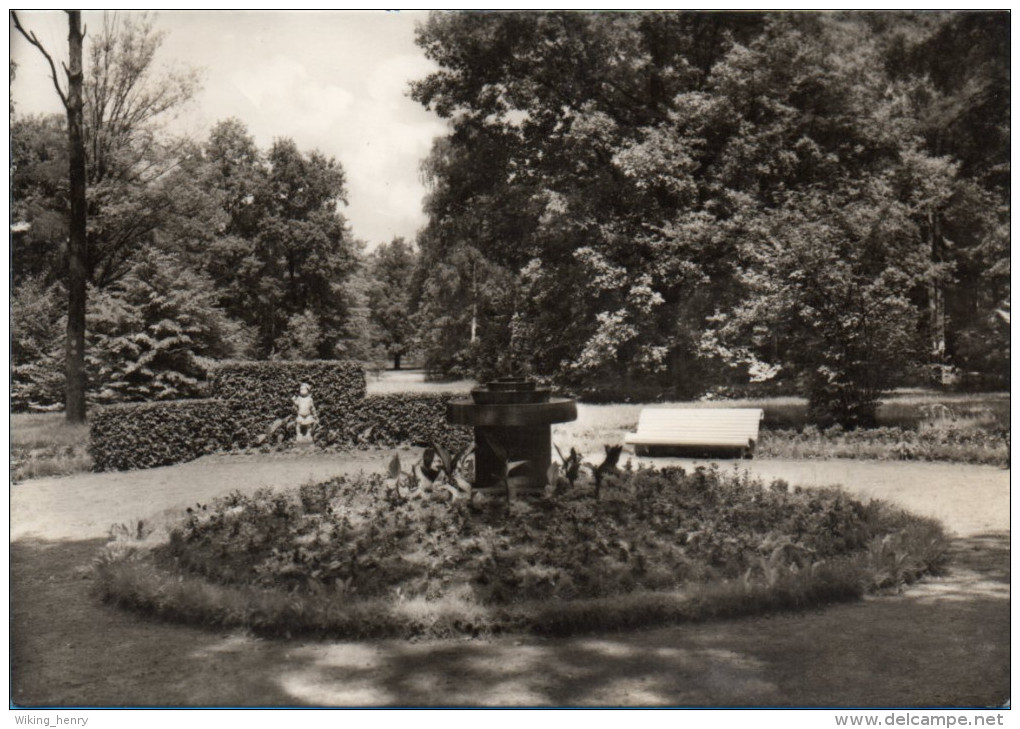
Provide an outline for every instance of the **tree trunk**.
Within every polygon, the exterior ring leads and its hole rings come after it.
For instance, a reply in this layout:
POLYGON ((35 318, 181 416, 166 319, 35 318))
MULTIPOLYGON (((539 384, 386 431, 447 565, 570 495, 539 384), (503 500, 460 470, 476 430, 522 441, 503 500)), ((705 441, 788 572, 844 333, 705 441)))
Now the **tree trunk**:
MULTIPOLYGON (((933 364, 938 365, 944 364, 946 360, 946 340, 945 293, 941 279, 941 272, 936 270, 929 284, 929 322, 931 341, 931 359, 933 364)), ((930 248, 930 255, 933 263, 940 264, 943 259, 941 227, 938 213, 930 213, 929 218, 929 229, 931 237, 930 248)))
POLYGON ((394 359, 394 370, 400 370, 401 366, 401 353, 397 353, 393 355, 394 359))
POLYGON ((473 260, 472 265, 472 309, 470 335, 470 343, 475 343, 477 339, 477 289, 476 264, 473 260))
POLYGON ((66 348, 66 420, 71 423, 83 423, 86 418, 85 325, 87 265, 86 212, 86 172, 83 127, 83 89, 81 11, 69 11, 69 54, 67 110, 69 141, 70 223, 68 261, 68 314, 66 348))

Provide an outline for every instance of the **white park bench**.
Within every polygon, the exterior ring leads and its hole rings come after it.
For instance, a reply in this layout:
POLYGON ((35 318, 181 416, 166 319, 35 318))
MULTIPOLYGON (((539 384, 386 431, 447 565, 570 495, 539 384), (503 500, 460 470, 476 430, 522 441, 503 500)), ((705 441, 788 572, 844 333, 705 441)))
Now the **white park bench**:
POLYGON ((634 446, 636 455, 645 455, 654 447, 716 452, 720 450, 737 449, 741 457, 749 456, 753 453, 764 414, 762 409, 740 408, 645 408, 640 413, 637 432, 627 434, 624 442, 634 446))

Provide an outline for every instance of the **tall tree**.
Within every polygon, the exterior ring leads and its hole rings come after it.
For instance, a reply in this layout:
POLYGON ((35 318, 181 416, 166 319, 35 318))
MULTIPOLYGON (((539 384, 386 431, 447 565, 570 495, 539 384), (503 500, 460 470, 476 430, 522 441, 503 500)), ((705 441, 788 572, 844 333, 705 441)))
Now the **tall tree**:
POLYGON ((379 334, 377 344, 383 347, 392 359, 394 369, 399 370, 402 357, 410 350, 415 329, 410 307, 411 292, 410 288, 417 262, 416 251, 398 236, 390 242, 382 244, 369 254, 367 264, 369 280, 369 304, 372 320, 379 334))
MULTIPOLYGON (((202 177, 194 171, 195 147, 188 140, 167 134, 163 121, 190 99, 198 85, 195 72, 162 71, 155 59, 163 37, 144 14, 123 14, 105 13, 98 31, 90 36, 83 85, 83 105, 86 166, 88 231, 88 274, 90 283, 103 289, 131 269, 133 256, 146 246, 156 245, 157 230, 191 220, 215 228, 214 212, 208 208, 217 201, 196 191, 202 177)), ((66 233, 60 236, 54 223, 68 214, 67 191, 46 183, 53 161, 67 157, 43 146, 53 122, 49 119, 17 118, 12 123, 15 205, 27 213, 24 220, 32 227, 14 249, 26 264, 16 275, 38 275, 37 265, 47 260, 66 266, 66 233)))
POLYGON ((85 345, 87 268, 88 254, 86 208, 86 162, 83 123, 83 86, 82 53, 83 32, 80 11, 67 11, 69 26, 69 66, 65 66, 67 89, 66 95, 57 79, 57 72, 53 59, 34 34, 24 29, 13 10, 11 16, 17 30, 43 54, 50 66, 53 83, 67 113, 70 203, 70 214, 67 275, 68 307, 66 349, 66 376, 65 413, 68 423, 83 423, 86 417, 86 390, 85 345))
MULTIPOLYGON (((688 284, 705 277, 694 260, 668 302, 656 288, 669 278, 655 263, 662 249, 649 241, 652 226, 662 222, 661 208, 686 204, 681 188, 679 198, 660 189, 648 190, 639 175, 629 175, 621 154, 666 122, 676 95, 701 89, 711 68, 736 40, 752 37, 763 22, 760 14, 511 13, 499 14, 448 13, 432 15, 418 33, 418 42, 441 69, 414 86, 414 97, 451 121, 454 132, 436 145, 424 171, 432 184, 427 204, 431 219, 422 251, 431 257, 469 245, 494 264, 524 276, 515 311, 509 313, 503 338, 521 341, 530 368, 574 381, 668 374, 679 384, 688 380, 681 368, 680 346, 670 323, 678 320, 676 306, 694 303, 688 284)), ((715 265, 721 255, 698 244, 691 251, 705 250, 705 263, 715 265)), ((690 174, 681 157, 675 169, 690 174)), ((482 347, 496 355, 499 347, 482 347)))
MULTIPOLYGON (((1001 319, 994 313, 1009 297, 1010 121, 1009 15, 1005 12, 945 12, 926 15, 922 23, 900 14, 867 16, 878 27, 890 76, 904 92, 904 99, 914 119, 922 150, 952 170, 939 186, 942 193, 936 203, 917 208, 917 221, 928 239, 933 266, 927 294, 929 351, 932 363, 1008 375, 1007 359, 1002 358, 1001 319)), ((916 189, 932 189, 932 175, 921 175, 916 189)))
POLYGON ((205 266, 222 292, 222 300, 229 314, 258 328, 257 355, 268 356, 282 349, 308 351, 309 346, 319 358, 337 357, 339 343, 350 338, 346 323, 354 303, 346 282, 358 267, 358 248, 339 209, 346 201, 346 175, 340 163, 315 151, 303 153, 291 139, 278 138, 266 153, 258 150, 243 124, 233 119, 216 124, 205 148, 209 186, 227 213, 221 235, 210 244, 215 254, 206 257, 205 266))
POLYGON ((89 69, 84 83, 86 152, 88 157, 89 213, 97 224, 89 227, 89 280, 100 288, 110 285, 128 272, 133 265, 133 258, 143 247, 153 244, 155 232, 170 218, 189 216, 180 210, 180 200, 196 197, 180 190, 182 184, 192 183, 193 177, 172 175, 188 159, 192 149, 188 140, 171 137, 162 126, 167 117, 191 99, 198 87, 198 71, 164 70, 156 64, 156 55, 166 35, 154 29, 149 15, 108 13, 89 47, 89 69))

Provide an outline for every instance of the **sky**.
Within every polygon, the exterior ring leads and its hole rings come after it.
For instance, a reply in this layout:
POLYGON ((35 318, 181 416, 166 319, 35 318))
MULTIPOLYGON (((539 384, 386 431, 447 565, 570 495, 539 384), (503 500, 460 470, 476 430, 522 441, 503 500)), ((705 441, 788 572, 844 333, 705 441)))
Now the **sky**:
MULTIPOLYGON (((407 96, 408 84, 437 68, 414 43, 414 26, 427 16, 421 11, 164 11, 150 14, 156 28, 167 33, 156 59, 157 68, 198 68, 202 76, 202 89, 167 127, 203 140, 217 121, 235 116, 247 126, 260 148, 267 148, 276 137, 292 137, 302 150, 316 149, 337 159, 346 171, 349 205, 342 210, 355 236, 373 247, 400 235, 411 242, 426 219, 421 207, 425 189, 419 178, 419 162, 427 155, 433 139, 446 132, 446 123, 407 96)), ((63 112, 43 56, 11 28, 11 58, 19 65, 11 91, 17 114, 63 112)), ((66 59, 67 20, 60 11, 19 11, 18 16, 25 28, 34 32, 55 58, 66 59)), ((86 59, 90 27, 99 29, 102 13, 84 12, 86 59)))

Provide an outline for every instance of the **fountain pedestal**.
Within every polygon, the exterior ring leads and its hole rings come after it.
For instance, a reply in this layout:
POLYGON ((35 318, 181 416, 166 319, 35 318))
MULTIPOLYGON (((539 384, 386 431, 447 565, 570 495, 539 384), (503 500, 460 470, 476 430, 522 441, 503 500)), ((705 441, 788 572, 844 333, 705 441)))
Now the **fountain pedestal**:
POLYGON ((473 426, 475 433, 475 489, 493 488, 499 485, 504 464, 492 447, 493 442, 506 451, 509 461, 528 461, 529 487, 540 489, 546 485, 551 461, 551 424, 572 421, 577 417, 576 400, 568 398, 550 397, 549 390, 536 388, 536 383, 522 378, 501 378, 471 391, 472 399, 451 401, 447 407, 447 419, 451 424, 473 426))

